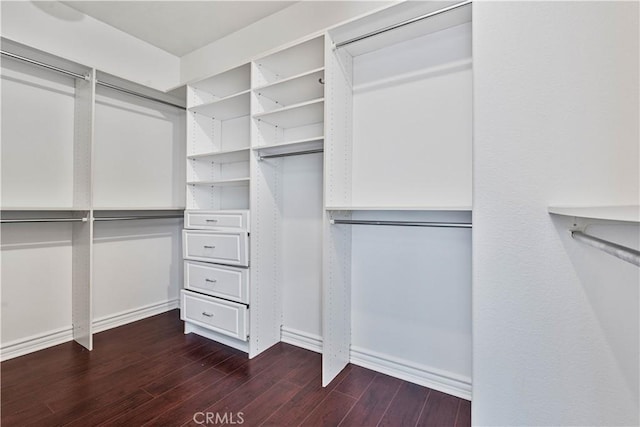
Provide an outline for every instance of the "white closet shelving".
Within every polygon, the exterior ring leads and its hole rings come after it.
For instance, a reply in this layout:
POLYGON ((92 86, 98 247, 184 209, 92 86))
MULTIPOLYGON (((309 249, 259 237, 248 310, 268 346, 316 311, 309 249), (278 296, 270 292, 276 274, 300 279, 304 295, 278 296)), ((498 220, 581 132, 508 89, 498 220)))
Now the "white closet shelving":
POLYGON ((631 222, 640 223, 640 206, 636 205, 628 205, 626 206, 600 206, 548 207, 549 213, 559 215, 580 218, 614 221, 631 222))
POLYGON ((2 61, 3 92, 2 165, 2 267, 3 301, 2 324, 12 326, 3 330, 2 357, 6 359, 72 339, 89 349, 93 348, 93 332, 122 324, 158 309, 169 288, 177 287, 170 269, 160 267, 176 239, 167 241, 167 230, 176 228, 176 218, 183 210, 184 191, 182 162, 175 164, 173 156, 182 153, 184 135, 183 114, 180 109, 107 87, 111 85, 171 104, 180 103, 178 99, 35 49, 3 39, 2 50, 16 56, 2 61), (119 254, 134 261, 131 266, 117 265, 112 254, 119 254), (156 248, 149 258, 139 258, 148 243, 156 248), (55 66, 62 72, 38 66, 38 62, 55 66), (160 218, 149 228, 143 218, 160 218), (153 297, 157 307, 149 308, 148 294, 153 297), (143 286, 150 292, 132 296, 143 286), (149 269, 164 277, 148 277, 149 269))

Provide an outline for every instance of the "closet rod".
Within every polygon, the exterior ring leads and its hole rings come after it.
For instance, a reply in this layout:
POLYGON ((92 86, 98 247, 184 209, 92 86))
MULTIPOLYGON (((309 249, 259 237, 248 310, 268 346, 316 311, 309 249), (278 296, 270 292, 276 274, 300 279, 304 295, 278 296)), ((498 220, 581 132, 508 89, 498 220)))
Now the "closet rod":
POLYGON ((37 223, 60 222, 86 222, 88 218, 44 218, 22 219, 4 219, 0 220, 1 223, 37 223))
MULTIPOLYGON (((52 70, 64 74, 80 79, 87 80, 88 76, 80 74, 60 68, 54 66, 5 51, 0 51, 2 55, 28 63, 52 70)), ((187 108, 176 104, 157 98, 127 89, 108 83, 96 79, 96 84, 105 87, 135 96, 160 103, 184 110, 187 108)))
POLYGON ((346 220, 334 219, 329 221, 332 224, 364 225, 400 226, 430 227, 453 228, 472 228, 472 223, 458 223, 436 222, 406 221, 385 221, 363 220, 346 220))
POLYGON ((5 56, 25 62, 34 65, 51 70, 77 78, 85 80, 87 79, 87 76, 70 71, 63 69, 41 62, 18 55, 8 52, 2 50, 0 53, 5 56))
POLYGON ((180 109, 185 110, 187 109, 182 106, 173 103, 157 98, 146 95, 115 85, 98 80, 95 81, 97 85, 109 88, 118 91, 131 95, 160 103, 180 109))
POLYGON ((324 151, 323 149, 316 149, 314 150, 310 150, 295 152, 289 153, 275 154, 260 156, 259 159, 260 160, 271 158, 294 156, 310 154, 316 153, 320 153, 324 151))
POLYGON ((97 221, 109 221, 130 220, 135 220, 158 219, 175 219, 179 218, 182 219, 185 217, 182 215, 166 215, 164 216, 139 216, 117 217, 95 217, 94 220, 97 221))
POLYGON ((640 251, 630 248, 592 236, 579 231, 571 231, 571 237, 588 245, 605 252, 627 262, 631 263, 637 266, 640 266, 640 251))
POLYGON ((416 22, 436 16, 440 14, 448 12, 467 5, 471 4, 472 0, 467 0, 426 14, 380 29, 365 34, 342 42, 336 43, 335 48, 340 48, 353 43, 390 31, 409 25, 416 22))

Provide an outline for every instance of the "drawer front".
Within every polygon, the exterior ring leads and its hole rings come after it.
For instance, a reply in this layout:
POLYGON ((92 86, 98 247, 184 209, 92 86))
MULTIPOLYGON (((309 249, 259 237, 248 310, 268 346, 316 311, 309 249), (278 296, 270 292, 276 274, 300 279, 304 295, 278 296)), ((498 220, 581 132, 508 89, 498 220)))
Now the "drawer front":
POLYGON ((185 261, 184 270, 185 279, 184 284, 185 288, 195 291, 243 303, 248 303, 248 269, 230 267, 213 264, 209 264, 191 261, 185 261))
POLYGON ((248 266, 248 237, 246 232, 221 232, 189 230, 183 230, 183 252, 184 258, 199 261, 210 262, 242 266, 248 266))
POLYGON ((208 211, 185 211, 185 228, 192 229, 227 229, 248 230, 249 225, 248 216, 248 211, 232 211, 228 212, 224 211, 220 212, 208 211))
POLYGON ((231 302, 193 293, 182 290, 182 300, 181 319, 238 339, 245 341, 247 340, 248 323, 248 308, 244 305, 231 302))

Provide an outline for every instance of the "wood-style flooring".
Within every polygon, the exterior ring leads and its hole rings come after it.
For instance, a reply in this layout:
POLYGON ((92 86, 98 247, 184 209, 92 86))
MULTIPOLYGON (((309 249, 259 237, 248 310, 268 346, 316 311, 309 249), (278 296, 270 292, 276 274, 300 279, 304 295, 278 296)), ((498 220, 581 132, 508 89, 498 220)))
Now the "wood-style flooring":
POLYGON ((470 426, 471 404, 464 400, 353 365, 348 365, 328 387, 321 387, 321 355, 282 342, 251 360, 241 352, 192 334, 184 335, 178 311, 169 312, 94 335, 94 350, 90 353, 73 341, 1 363, 1 422, 3 427, 32 425, 45 426, 149 425, 158 426, 207 425, 285 426, 470 426))

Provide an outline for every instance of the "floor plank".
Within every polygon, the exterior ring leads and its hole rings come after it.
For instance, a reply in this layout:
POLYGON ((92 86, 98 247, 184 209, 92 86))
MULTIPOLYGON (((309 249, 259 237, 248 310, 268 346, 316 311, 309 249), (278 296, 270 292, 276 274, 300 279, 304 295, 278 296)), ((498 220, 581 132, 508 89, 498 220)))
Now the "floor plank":
POLYGON ((62 426, 168 426, 201 425, 193 417, 219 417, 217 425, 240 423, 239 414, 246 426, 413 426, 418 425, 467 427, 471 425, 471 402, 349 364, 326 388, 321 385, 322 355, 284 343, 277 344, 251 360, 242 352, 193 334, 184 335, 178 311, 175 310, 94 335, 94 351, 89 352, 78 344, 70 342, 1 363, 1 424, 5 427, 31 425, 62 426))

